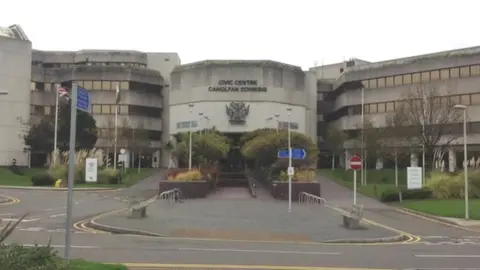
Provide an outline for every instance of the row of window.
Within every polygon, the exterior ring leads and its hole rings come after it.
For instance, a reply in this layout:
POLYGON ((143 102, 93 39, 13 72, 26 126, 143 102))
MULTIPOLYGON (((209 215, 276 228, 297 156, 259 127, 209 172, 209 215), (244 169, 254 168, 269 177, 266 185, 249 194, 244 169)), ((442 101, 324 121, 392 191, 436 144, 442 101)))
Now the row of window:
MULTIPOLYGON (((79 86, 84 88, 88 90, 102 91, 115 91, 118 86, 120 90, 132 90, 148 92, 152 93, 161 94, 162 86, 160 85, 156 85, 131 81, 75 81, 79 86)), ((32 91, 49 92, 54 91, 56 87, 56 83, 40 82, 31 82, 30 90, 32 91)), ((70 82, 64 82, 60 85, 70 88, 72 83, 70 82)))
MULTIPOLYGON (((460 104, 468 106, 469 105, 480 105, 480 93, 473 93, 471 94, 454 95, 445 97, 440 97, 438 101, 442 104, 454 104, 452 105, 460 104)), ((389 101, 391 102, 370 103, 364 105, 364 114, 373 114, 380 113, 393 112, 397 109, 402 108, 404 101, 389 101)), ((353 106, 349 108, 349 115, 361 114, 361 106, 353 106)))
POLYGON ((192 128, 196 128, 198 125, 197 121, 184 121, 180 122, 177 122, 176 125, 177 129, 186 129, 190 128, 190 122, 192 127, 192 128))
POLYGON ((421 83, 426 83, 434 81, 469 77, 476 76, 480 76, 480 65, 473 65, 469 66, 466 66, 450 68, 406 74, 371 79, 362 81, 363 87, 372 89, 376 88, 381 88, 412 84, 421 83))
MULTIPOLYGON (((289 122, 287 121, 279 121, 278 126, 279 129, 288 129, 288 124, 289 122)), ((294 122, 290 122, 290 130, 291 129, 295 129, 296 131, 299 127, 299 124, 294 122)))
POLYGON ((33 63, 32 61, 32 66, 34 66, 46 68, 72 68, 78 66, 83 66, 85 65, 90 66, 119 66, 123 67, 142 68, 147 68, 146 64, 137 63, 133 62, 89 62, 67 63, 46 63, 34 61, 33 63))
POLYGON ((39 115, 37 116, 46 115, 53 115, 54 113, 55 107, 53 106, 44 106, 34 105, 30 105, 30 114, 33 115, 39 115))
MULTIPOLYGON (((162 118, 162 109, 160 108, 149 107, 136 105, 118 105, 118 113, 121 115, 130 115, 145 116, 155 118, 162 118)), ((117 105, 113 104, 92 104, 92 114, 97 115, 114 115, 117 105)))
MULTIPOLYGON (((114 136, 115 132, 115 130, 111 128, 97 128, 98 137, 100 138, 107 139, 111 140, 114 136)), ((162 132, 161 131, 153 130, 144 130, 147 131, 147 136, 146 136, 148 140, 157 141, 161 141, 162 132)), ((116 130, 118 131, 116 132, 122 132, 120 131, 116 130)))

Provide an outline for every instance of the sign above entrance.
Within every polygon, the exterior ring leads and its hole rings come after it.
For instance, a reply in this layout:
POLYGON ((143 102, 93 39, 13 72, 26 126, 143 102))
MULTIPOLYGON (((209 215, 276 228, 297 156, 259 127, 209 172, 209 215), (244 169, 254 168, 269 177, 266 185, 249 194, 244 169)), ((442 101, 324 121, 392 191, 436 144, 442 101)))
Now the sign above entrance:
POLYGON ((244 124, 245 120, 249 113, 249 110, 250 106, 243 102, 232 102, 228 105, 226 105, 226 112, 229 117, 230 121, 230 123, 235 124, 244 124))
POLYGON ((208 87, 208 90, 212 92, 267 92, 267 87, 263 87, 259 86, 257 80, 219 80, 216 86, 212 86, 208 87))

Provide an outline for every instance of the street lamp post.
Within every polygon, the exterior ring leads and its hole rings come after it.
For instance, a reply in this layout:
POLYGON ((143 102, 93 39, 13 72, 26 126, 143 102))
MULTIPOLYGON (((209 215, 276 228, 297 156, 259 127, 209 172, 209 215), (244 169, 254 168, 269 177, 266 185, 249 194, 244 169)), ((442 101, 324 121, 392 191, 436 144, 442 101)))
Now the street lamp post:
MULTIPOLYGON (((276 122, 276 130, 278 134, 279 128, 279 118, 280 114, 279 113, 275 113, 274 115, 276 122)), ((287 110, 288 112, 288 107, 287 110)), ((290 110, 291 112, 291 107, 290 110)))
MULTIPOLYGON (((288 164, 289 170, 292 166, 292 154, 291 141, 291 137, 290 118, 292 109, 291 107, 287 107, 287 112, 288 120, 287 118, 288 128, 288 141, 289 157, 288 164)), ((288 175, 288 196, 289 200, 288 205, 288 212, 292 212, 292 176, 290 172, 288 175)), ((278 124, 277 126, 277 133, 278 131, 278 124)))
POLYGON ((192 138, 193 120, 193 116, 192 116, 194 104, 193 103, 189 103, 188 105, 190 114, 189 135, 189 172, 192 168, 192 138))
POLYGON ((202 128, 203 130, 202 122, 204 113, 203 112, 199 112, 198 114, 200 118, 199 120, 200 128, 199 126, 200 130, 200 134, 202 134, 202 128))
POLYGON ((467 106, 463 105, 455 105, 454 108, 456 109, 463 110, 463 123, 464 155, 464 163, 463 161, 464 169, 464 186, 465 206, 465 220, 469 220, 469 189, 468 176, 467 155, 467 106))
POLYGON ((205 127, 207 131, 207 133, 210 125, 210 117, 208 116, 203 116, 203 117, 205 120, 205 127))

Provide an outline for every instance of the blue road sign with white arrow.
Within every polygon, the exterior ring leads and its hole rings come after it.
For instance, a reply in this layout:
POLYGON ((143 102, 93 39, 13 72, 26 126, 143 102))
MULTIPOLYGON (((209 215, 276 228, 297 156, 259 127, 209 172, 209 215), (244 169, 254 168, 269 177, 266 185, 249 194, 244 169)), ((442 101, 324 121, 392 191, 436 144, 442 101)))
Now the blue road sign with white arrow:
POLYGON ((81 110, 86 112, 90 112, 90 98, 88 90, 85 89, 80 87, 77 87, 77 108, 81 110))
MULTIPOLYGON (((305 159, 306 155, 306 151, 304 149, 300 148, 292 148, 292 159, 305 159)), ((289 153, 288 149, 283 149, 285 150, 280 150, 278 153, 278 158, 289 158, 289 153)))

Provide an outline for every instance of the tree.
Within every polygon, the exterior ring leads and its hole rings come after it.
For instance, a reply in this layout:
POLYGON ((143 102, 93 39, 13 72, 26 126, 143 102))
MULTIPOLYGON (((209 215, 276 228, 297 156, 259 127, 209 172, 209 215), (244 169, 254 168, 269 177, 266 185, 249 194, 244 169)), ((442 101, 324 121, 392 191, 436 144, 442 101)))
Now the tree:
POLYGON ((143 123, 140 123, 135 126, 129 125, 127 122, 122 128, 121 135, 125 142, 127 149, 133 153, 137 153, 138 157, 137 164, 140 171, 142 155, 146 152, 150 145, 148 130, 145 129, 143 123))
MULTIPOLYGON (((30 123, 30 127, 28 131, 24 136, 24 143, 29 146, 32 151, 47 152, 53 151, 54 125, 54 119, 50 116, 46 116, 37 124, 30 123)), ((97 129, 95 119, 88 113, 78 110, 77 111, 76 142, 76 149, 93 149, 97 140, 97 129)), ((61 104, 59 108, 58 127, 58 137, 57 146, 60 151, 69 151, 70 133, 70 104, 61 104)))
POLYGON ((327 130, 326 139, 326 145, 328 148, 332 153, 332 170, 335 169, 335 157, 338 156, 342 155, 345 149, 344 144, 348 138, 348 134, 332 125, 330 125, 327 130))
POLYGON ((390 115, 387 119, 387 125, 395 132, 394 137, 406 145, 410 144, 416 146, 421 152, 424 148, 426 163, 424 166, 428 164, 433 168, 434 158, 434 154, 438 148, 443 152, 455 140, 459 138, 458 134, 454 129, 460 130, 461 115, 454 107, 458 101, 452 97, 453 93, 452 89, 447 89, 446 92, 440 92, 436 86, 432 84, 420 84, 408 91, 401 102, 396 103, 395 112, 390 115))
MULTIPOLYGON (((221 159, 226 158, 228 153, 230 150, 230 144, 228 138, 219 133, 213 132, 204 132, 202 133, 196 132, 192 134, 192 164, 199 165, 212 165, 221 159)), ((180 162, 187 164, 189 156, 189 132, 176 134, 176 143, 173 150, 172 155, 178 158, 180 162)))

